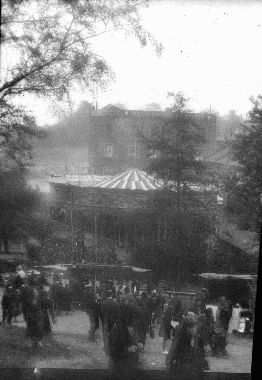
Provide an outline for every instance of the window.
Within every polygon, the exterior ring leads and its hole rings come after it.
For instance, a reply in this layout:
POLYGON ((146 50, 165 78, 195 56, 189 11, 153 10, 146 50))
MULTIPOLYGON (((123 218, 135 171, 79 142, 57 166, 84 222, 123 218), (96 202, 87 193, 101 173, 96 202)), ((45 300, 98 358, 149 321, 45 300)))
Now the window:
POLYGON ((109 135, 112 134, 113 130, 113 124, 111 123, 107 123, 106 126, 106 130, 109 135))
POLYGON ((133 144, 128 145, 128 158, 136 158, 136 145, 135 143, 133 144))
POLYGON ((134 124, 132 124, 128 126, 128 134, 129 138, 133 139, 136 135, 138 128, 139 127, 134 124))
POLYGON ((150 154, 150 158, 152 159, 156 159, 160 157, 160 152, 157 150, 153 150, 152 148, 149 152, 150 154))
POLYGON ((111 144, 106 144, 105 153, 106 157, 113 157, 113 145, 111 144))

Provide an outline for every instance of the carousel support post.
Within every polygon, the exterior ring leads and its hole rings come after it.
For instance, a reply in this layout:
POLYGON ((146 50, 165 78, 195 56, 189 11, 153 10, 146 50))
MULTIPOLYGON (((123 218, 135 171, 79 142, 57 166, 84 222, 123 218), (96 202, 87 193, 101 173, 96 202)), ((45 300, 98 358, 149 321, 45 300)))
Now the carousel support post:
MULTIPOLYGON (((97 266, 97 226, 96 213, 96 209, 95 212, 94 222, 95 234, 95 260, 97 266)), ((96 268, 95 270, 95 280, 94 289, 96 293, 96 268)))
POLYGON ((72 194, 70 202, 70 219, 71 235, 71 242, 72 254, 74 250, 74 233, 73 216, 73 194, 72 194))
POLYGON ((117 217, 118 223, 117 221, 118 229, 118 235, 119 245, 121 245, 121 236, 120 229, 119 214, 119 210, 117 210, 117 217))
POLYGON ((97 265, 97 222, 96 211, 95 209, 94 223, 95 239, 95 261, 97 265))

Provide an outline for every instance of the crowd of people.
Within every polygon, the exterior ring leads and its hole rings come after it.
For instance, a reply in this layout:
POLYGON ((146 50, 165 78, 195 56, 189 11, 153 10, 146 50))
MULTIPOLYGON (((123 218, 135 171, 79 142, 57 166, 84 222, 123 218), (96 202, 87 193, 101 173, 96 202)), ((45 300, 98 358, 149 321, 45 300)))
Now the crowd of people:
POLYGON ((75 293, 79 306, 87 313, 90 323, 90 328, 88 334, 88 340, 93 343, 96 338, 96 333, 101 326, 105 352, 110 360, 110 366, 118 370, 138 367, 140 352, 145 349, 147 337, 154 339, 157 333, 162 339, 163 354, 166 355, 166 364, 169 371, 183 379, 200 379, 204 370, 209 369, 205 356, 205 346, 209 346, 214 355, 227 355, 226 350, 229 335, 236 327, 237 304, 233 310, 230 303, 224 296, 219 299, 217 310, 215 316, 211 307, 207 307, 208 291, 203 289, 194 303, 186 309, 181 300, 177 299, 174 294, 168 294, 163 287, 152 291, 140 290, 126 281, 106 281, 102 284, 98 282, 94 283, 89 279, 74 281, 71 285, 70 297, 63 297, 68 289, 60 277, 54 278, 53 286, 48 286, 45 277, 35 273, 27 277, 22 268, 18 267, 16 273, 10 281, 6 284, 2 300, 2 324, 8 327, 12 326, 12 320, 22 313, 26 324, 26 335, 31 338, 33 347, 39 347, 45 339, 52 340, 51 324, 56 322, 56 318, 63 311, 69 312, 75 293), (167 351, 167 343, 171 339, 171 348, 167 351))
POLYGON ((8 328, 12 328, 12 322, 19 314, 23 314, 24 319, 26 323, 26 336, 31 338, 33 347, 41 346, 41 341, 45 338, 51 337, 51 321, 55 324, 55 318, 52 300, 48 291, 44 289, 46 282, 45 278, 34 273, 27 277, 21 266, 19 266, 15 275, 10 278, 5 287, 1 303, 2 307, 2 324, 8 328))
POLYGON ((89 262, 94 262, 104 264, 115 264, 124 261, 124 258, 120 256, 117 253, 115 248, 100 248, 98 256, 93 246, 87 247, 85 245, 82 238, 74 237, 74 245, 72 248, 72 242, 63 242, 59 241, 59 244, 52 241, 46 241, 39 247, 35 247, 30 249, 29 255, 32 262, 41 262, 42 265, 47 265, 59 263, 69 263, 76 262, 80 263, 89 262))

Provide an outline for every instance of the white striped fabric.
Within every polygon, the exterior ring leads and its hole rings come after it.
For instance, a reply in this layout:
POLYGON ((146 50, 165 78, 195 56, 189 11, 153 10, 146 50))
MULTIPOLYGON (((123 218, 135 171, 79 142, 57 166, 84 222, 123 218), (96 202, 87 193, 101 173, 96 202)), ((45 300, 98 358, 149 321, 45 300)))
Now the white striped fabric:
POLYGON ((154 179, 154 177, 148 175, 144 172, 138 169, 130 169, 113 177, 103 181, 94 186, 97 187, 119 189, 142 190, 156 190, 162 188, 162 184, 154 179))

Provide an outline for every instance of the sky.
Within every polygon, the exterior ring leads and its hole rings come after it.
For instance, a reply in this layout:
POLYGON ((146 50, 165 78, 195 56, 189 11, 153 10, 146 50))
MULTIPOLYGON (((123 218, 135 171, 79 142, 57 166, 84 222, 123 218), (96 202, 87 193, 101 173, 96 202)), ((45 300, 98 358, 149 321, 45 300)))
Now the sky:
MULTIPOLYGON (((249 99, 251 95, 255 96, 262 92, 262 1, 214 1, 187 1, 175 0, 171 1, 155 0, 153 4, 142 12, 143 25, 159 41, 165 46, 161 57, 156 56, 153 46, 141 47, 138 41, 133 37, 127 37, 119 33, 111 33, 97 38, 93 41, 93 45, 97 52, 105 58, 111 66, 116 76, 115 80, 106 91, 98 90, 97 99, 99 109, 109 103, 122 103, 129 109, 143 109, 147 103, 157 102, 164 108, 170 104, 167 95, 168 91, 182 91, 190 100, 189 104, 192 110, 199 112, 211 108, 222 114, 227 114, 231 109, 244 116, 252 108, 249 99)), ((39 125, 56 122, 48 103, 41 100, 24 99, 24 104, 31 109, 39 125)), ((87 92, 76 91, 73 95, 73 99, 76 106, 83 100, 92 101, 96 100, 87 92)))

